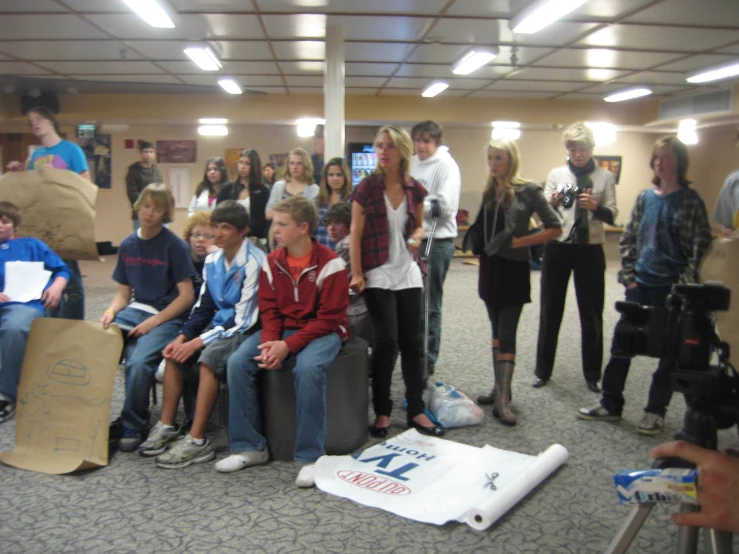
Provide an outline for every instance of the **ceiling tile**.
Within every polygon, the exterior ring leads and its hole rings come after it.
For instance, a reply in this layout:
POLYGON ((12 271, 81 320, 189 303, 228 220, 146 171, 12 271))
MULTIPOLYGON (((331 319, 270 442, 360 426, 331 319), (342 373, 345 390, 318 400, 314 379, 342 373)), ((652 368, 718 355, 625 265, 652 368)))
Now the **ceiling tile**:
POLYGON ((735 44, 735 45, 724 48, 717 50, 717 52, 729 54, 739 54, 739 43, 735 44))
POLYGON ((420 44, 414 51, 408 62, 444 64, 452 64, 463 56, 471 48, 467 45, 430 44, 420 44))
POLYGON ((352 76, 388 76, 392 74, 398 66, 396 63, 367 63, 347 62, 345 65, 345 74, 352 76))
POLYGON ((234 62, 226 61, 222 62, 223 67, 220 71, 212 72, 206 72, 200 69, 191 61, 184 62, 158 62, 158 64, 167 71, 175 73, 202 75, 212 75, 220 78, 227 75, 238 74, 265 74, 270 75, 275 74, 279 74, 278 68, 274 62, 234 62))
POLYGON ((590 0, 582 6, 567 16, 568 19, 586 19, 596 21, 610 21, 620 19, 622 15, 639 9, 653 2, 655 0, 590 0))
POLYGON ((456 0, 447 13, 448 15, 474 17, 500 17, 504 18, 509 17, 511 11, 510 8, 511 0, 456 0))
POLYGON ((609 69, 596 68, 592 69, 576 69, 554 68, 529 67, 520 69, 508 79, 549 80, 580 81, 605 81, 614 79, 628 74, 628 71, 620 71, 609 69))
MULTIPOLYGON (((365 0, 323 0, 308 2, 304 0, 259 0, 260 10, 264 12, 296 12, 307 9, 315 13, 332 12, 357 13, 399 13, 425 15, 436 15, 444 6, 447 0, 373 0, 369 3, 365 0)), ((192 4, 203 4, 194 0, 177 0, 181 2, 192 4)))
POLYGON ((403 61, 412 48, 412 44, 392 43, 347 42, 345 45, 345 56, 347 61, 366 61, 389 62, 399 62, 403 61))
POLYGON ((285 79, 289 87, 323 87, 324 81, 323 76, 286 76, 285 79))
MULTIPOLYGON (((279 60, 325 60, 325 43, 322 41, 276 41, 272 40, 272 45, 279 60)), ((349 43, 344 46, 348 49, 349 43)))
POLYGON ((584 100, 596 102, 603 102, 602 96, 597 94, 575 93, 566 93, 556 98, 562 100, 584 100))
POLYGON ((528 92, 506 91, 484 90, 472 92, 471 97, 505 98, 539 99, 546 99, 558 93, 548 92, 528 92))
POLYGON ((95 14, 87 16, 91 21, 116 37, 123 39, 169 39, 192 40, 211 40, 221 38, 252 39, 263 39, 264 35, 257 16, 253 15, 230 14, 180 15, 177 26, 173 29, 163 29, 151 27, 133 13, 111 15, 99 15, 95 14))
POLYGON ((11 62, 0 62, 0 75, 29 75, 40 74, 44 75, 50 72, 46 71, 46 70, 27 63, 10 61, 11 62))
POLYGON ((514 80, 507 79, 498 81, 486 87, 486 90, 508 90, 531 91, 537 92, 544 91, 554 92, 563 91, 571 91, 581 87, 581 83, 571 83, 560 81, 536 81, 514 80))
POLYGON ((90 75, 72 74, 71 76, 75 79, 83 81, 123 82, 138 83, 172 83, 170 84, 182 83, 177 79, 168 75, 90 75))
MULTIPOLYGON (((180 13, 189 11, 204 12, 202 11, 215 12, 249 12, 254 11, 250 2, 244 2, 244 0, 169 0, 170 4, 180 13)), ((260 0, 260 5, 265 4, 264 0, 260 0)), ((100 0, 82 0, 89 1, 95 2, 100 0)))
POLYGON ((322 87, 289 87, 289 94, 306 94, 323 95, 323 91, 322 87))
POLYGON ((480 88, 485 86, 490 83, 490 79, 457 78, 453 79, 449 79, 445 80, 449 83, 451 89, 461 89, 468 90, 480 88))
MULTIPOLYGON (((0 42, 0 51, 22 59, 33 60, 121 60, 121 51, 122 45, 116 41, 62 41, 41 40, 25 42, 0 42)), ((128 51, 125 59, 132 60, 142 59, 138 54, 128 51)))
MULTIPOLYGON (((421 78, 394 77, 390 81, 387 86, 399 88, 413 88, 419 91, 434 81, 433 79, 421 78)), ((449 83, 450 88, 470 90, 484 86, 491 81, 483 79, 455 78, 453 79, 444 79, 449 83)))
POLYGON ((16 0, 0 0, 0 12, 6 12, 10 13, 17 12, 60 12, 65 13, 69 11, 53 0, 24 0, 20 2, 16 0))
POLYGON ((623 51, 601 48, 590 48, 586 49, 566 49, 557 51, 537 61, 533 66, 562 67, 579 67, 635 69, 645 69, 674 59, 680 55, 665 53, 623 51))
POLYGON ((708 55, 697 55, 678 62, 671 63, 658 67, 659 70, 679 71, 689 73, 706 69, 739 61, 736 56, 708 55))
POLYGON ((473 78, 486 80, 503 77, 514 69, 510 66, 497 66, 491 65, 480 68, 468 77, 455 76, 451 70, 451 65, 413 64, 403 64, 397 73, 397 76, 410 77, 422 77, 448 79, 473 78))
POLYGON ((6 56, 1 54, 0 54, 0 60, 8 60, 11 59, 6 56))
MULTIPOLYGON (((266 42, 262 41, 211 41, 206 42, 221 59, 242 60, 272 60, 273 57, 266 42)), ((124 43, 150 59, 175 60, 189 60, 183 49, 193 45, 192 41, 166 40, 143 41, 129 40, 124 43)))
POLYGON ((126 13, 132 11, 122 2, 103 2, 99 0, 64 0, 64 3, 68 5, 73 11, 88 13, 126 13))
POLYGON ((57 72, 71 75, 74 74, 155 74, 163 72, 153 64, 146 61, 113 61, 81 62, 56 62, 40 62, 40 65, 57 72))
MULTIPOLYGON (((232 75, 233 79, 244 87, 252 88, 256 86, 282 86, 283 84, 281 77, 277 76, 249 75, 232 75)), ((219 76, 211 75, 178 75, 179 78, 190 84, 204 86, 218 86, 218 82, 219 76)))
POLYGON ((734 0, 671 0, 667 2, 661 2, 628 18, 627 22, 634 22, 655 23, 663 25, 668 24, 674 24, 694 26, 725 26, 729 25, 739 29, 739 4, 734 0))
POLYGON ((288 15, 267 15, 263 16, 269 38, 286 39, 294 38, 298 39, 325 38, 326 16, 322 14, 290 14, 288 15))
POLYGON ((688 28, 672 29, 664 27, 641 25, 623 25, 610 26, 595 32, 582 40, 578 44, 596 46, 666 51, 702 51, 718 47, 736 40, 737 36, 736 31, 724 30, 688 28))
POLYGON ((387 79, 387 77, 376 76, 378 77, 346 77, 345 84, 346 87, 379 87, 383 85, 387 79))
MULTIPOLYGON (((333 24, 344 26, 345 37, 349 37, 353 40, 373 40, 412 41, 419 39, 423 31, 432 20, 428 18, 405 17, 395 16, 368 16, 338 15, 331 18, 333 24)), ((277 38, 325 38, 326 15, 317 14, 291 14, 289 15, 266 15, 264 18, 269 36, 277 38)))
POLYGON ((323 75, 325 65, 323 61, 282 61, 278 63, 284 74, 289 74, 298 75, 302 74, 319 75, 323 75))
POLYGON ((582 23, 557 22, 547 27, 538 33, 530 35, 513 34, 508 28, 508 22, 504 20, 457 19, 442 19, 433 29, 429 38, 439 39, 443 42, 488 45, 492 46, 501 42, 510 43, 516 43, 522 46, 560 46, 571 42, 588 31, 596 27, 596 24, 582 23))
POLYGON ((14 40, 33 39, 48 40, 69 38, 84 39, 95 39, 108 38, 107 36, 75 15, 60 15, 3 15, 0 19, 0 37, 4 40, 14 40))
MULTIPOLYGON (((618 82, 597 85, 582 91, 583 92, 605 95, 634 88, 633 84, 618 82)), ((649 87, 653 92, 655 94, 665 94, 685 91, 686 90, 695 90, 695 86, 665 85, 650 85, 649 87)))
POLYGON ((671 84, 678 85, 686 85, 686 75, 683 73, 664 73, 653 71, 644 71, 625 77, 619 79, 620 82, 639 84, 645 85, 654 84, 662 84, 667 85, 671 84))
POLYGON ((383 88, 380 92, 380 96, 394 96, 398 95, 407 96, 420 96, 422 91, 418 88, 383 88))
POLYGON ((375 88, 346 88, 345 92, 349 95, 376 95, 379 89, 375 88))

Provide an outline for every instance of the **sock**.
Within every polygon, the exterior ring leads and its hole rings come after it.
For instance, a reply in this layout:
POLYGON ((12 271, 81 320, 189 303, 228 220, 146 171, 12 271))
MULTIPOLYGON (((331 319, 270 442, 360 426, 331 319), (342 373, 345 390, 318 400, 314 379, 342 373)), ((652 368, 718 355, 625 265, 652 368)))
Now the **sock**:
POLYGON ((163 429, 166 430, 171 430, 175 428, 175 426, 173 425, 168 425, 162 424, 163 429))
POLYGON ((198 446, 203 446, 205 443, 205 438, 200 439, 192 438, 193 445, 194 444, 198 446))

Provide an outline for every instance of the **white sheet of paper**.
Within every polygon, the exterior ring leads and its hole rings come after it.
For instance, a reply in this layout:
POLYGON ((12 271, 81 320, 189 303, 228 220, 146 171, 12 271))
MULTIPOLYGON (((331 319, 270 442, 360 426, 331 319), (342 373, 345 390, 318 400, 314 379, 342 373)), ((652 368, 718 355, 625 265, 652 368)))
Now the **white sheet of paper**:
POLYGON ((5 263, 5 287, 3 291, 13 302, 28 302, 34 300, 40 299, 44 289, 47 285, 52 272, 45 270, 43 262, 31 262, 13 261, 5 263))

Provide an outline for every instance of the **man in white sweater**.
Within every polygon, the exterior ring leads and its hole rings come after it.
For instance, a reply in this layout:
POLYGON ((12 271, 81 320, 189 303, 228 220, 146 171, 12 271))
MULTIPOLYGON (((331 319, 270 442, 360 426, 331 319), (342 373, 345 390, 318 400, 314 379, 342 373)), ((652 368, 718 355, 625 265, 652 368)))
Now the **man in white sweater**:
MULTIPOLYGON (((459 206, 461 183, 460 170, 446 146, 442 146, 443 128, 434 121, 424 121, 414 126, 412 130, 415 152, 411 164, 411 176, 421 182, 429 193, 424 202, 424 230, 427 238, 430 233, 432 219, 437 217, 437 226, 429 258, 430 268, 428 277, 429 311, 429 327, 428 354, 429 374, 433 374, 439 351, 441 332, 441 311, 444 281, 454 252, 454 241, 457 236, 456 216, 459 206)), ((425 252, 427 244, 425 239, 421 247, 421 252, 425 252)))

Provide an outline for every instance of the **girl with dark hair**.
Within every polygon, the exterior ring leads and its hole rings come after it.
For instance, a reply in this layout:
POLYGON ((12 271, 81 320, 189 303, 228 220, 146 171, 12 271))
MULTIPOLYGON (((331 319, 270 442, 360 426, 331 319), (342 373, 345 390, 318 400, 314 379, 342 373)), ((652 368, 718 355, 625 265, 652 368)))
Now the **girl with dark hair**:
POLYGON ((319 218, 319 224, 316 230, 315 237, 319 242, 333 249, 335 245, 330 238, 325 224, 323 220, 330 207, 340 202, 349 200, 352 190, 351 183, 349 179, 349 169, 344 159, 340 157, 336 157, 331 159, 324 167, 322 173, 319 193, 316 202, 319 218))
POLYGON ((207 160, 204 178, 196 189, 195 193, 188 209, 188 217, 199 211, 213 209, 215 203, 223 186, 228 182, 228 174, 227 167, 224 160, 219 157, 214 157, 207 160))
POLYGON ((238 162, 238 174, 233 183, 228 183, 223 186, 219 195, 217 203, 227 200, 235 200, 245 207, 250 216, 251 223, 249 235, 261 239, 266 239, 268 227, 265 217, 265 210, 269 195, 269 190, 262 181, 262 175, 261 160, 256 150, 246 149, 241 152, 238 162))

